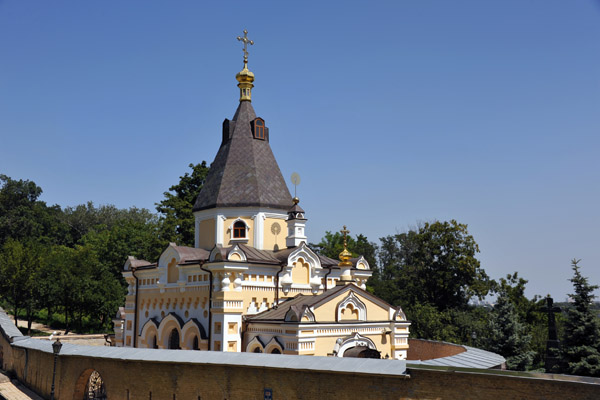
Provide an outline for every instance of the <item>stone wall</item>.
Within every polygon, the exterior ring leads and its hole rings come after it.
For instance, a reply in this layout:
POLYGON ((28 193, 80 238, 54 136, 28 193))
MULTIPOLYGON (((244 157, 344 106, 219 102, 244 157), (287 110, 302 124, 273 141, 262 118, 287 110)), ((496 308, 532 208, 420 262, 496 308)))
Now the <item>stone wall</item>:
MULTIPOLYGON (((240 399, 265 399, 265 390, 271 390, 273 399, 457 399, 486 399, 495 400, 499 398, 522 399, 600 399, 600 379, 514 372, 414 366, 394 360, 343 359, 330 357, 323 357, 195 351, 181 351, 85 346, 65 343, 58 359, 56 375, 56 398, 60 400, 84 399, 84 387, 92 371, 98 371, 104 380, 108 399, 113 400, 153 399, 157 400, 240 399)), ((50 340, 38 340, 7 333, 0 317, 0 344, 4 369, 11 371, 25 384, 48 399, 52 381, 53 357, 50 340)))

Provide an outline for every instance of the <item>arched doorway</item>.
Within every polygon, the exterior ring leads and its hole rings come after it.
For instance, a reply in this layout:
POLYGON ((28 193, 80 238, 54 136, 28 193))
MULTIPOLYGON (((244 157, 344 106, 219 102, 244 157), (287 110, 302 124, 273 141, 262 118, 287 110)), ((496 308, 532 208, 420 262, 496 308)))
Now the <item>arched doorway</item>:
POLYGON ((99 372, 93 369, 86 369, 80 376, 76 382, 73 400, 103 400, 107 399, 105 384, 103 379, 99 372))
POLYGON ((84 371, 77 381, 73 399, 76 400, 103 400, 107 399, 106 391, 104 382, 99 372, 95 370, 89 369, 84 371))
POLYGON ((179 332, 177 328, 173 328, 169 336, 168 347, 170 349, 180 349, 180 337, 179 332))
POLYGON ((359 345, 348 349, 343 352, 343 357, 364 358, 371 358, 380 359, 382 354, 378 351, 370 348, 366 346, 359 345))

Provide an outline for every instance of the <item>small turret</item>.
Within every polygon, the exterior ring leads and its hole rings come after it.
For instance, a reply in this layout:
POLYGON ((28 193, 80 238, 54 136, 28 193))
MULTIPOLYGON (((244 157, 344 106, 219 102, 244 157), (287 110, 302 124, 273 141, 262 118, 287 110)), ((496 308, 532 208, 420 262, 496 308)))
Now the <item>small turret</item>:
POLYGON ((304 210, 298 205, 299 201, 298 197, 293 197, 293 206, 288 211, 287 225, 288 229, 288 234, 286 238, 286 246, 290 248, 298 246, 303 242, 307 242, 307 238, 305 232, 306 219, 304 210))

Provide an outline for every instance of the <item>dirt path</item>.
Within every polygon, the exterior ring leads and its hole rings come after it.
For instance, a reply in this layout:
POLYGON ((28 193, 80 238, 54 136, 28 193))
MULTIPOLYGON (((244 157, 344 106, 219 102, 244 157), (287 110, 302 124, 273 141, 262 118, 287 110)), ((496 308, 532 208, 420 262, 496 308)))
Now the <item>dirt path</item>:
MULTIPOLYGON (((56 332, 56 334, 64 335, 66 331, 62 330, 59 330, 53 329, 43 324, 34 321, 32 324, 31 328, 37 330, 51 334, 55 332, 56 332)), ((21 328, 27 328, 27 322, 28 321, 19 319, 18 324, 17 326, 21 328)), ((14 316, 9 314, 9 316, 14 323, 14 316)))

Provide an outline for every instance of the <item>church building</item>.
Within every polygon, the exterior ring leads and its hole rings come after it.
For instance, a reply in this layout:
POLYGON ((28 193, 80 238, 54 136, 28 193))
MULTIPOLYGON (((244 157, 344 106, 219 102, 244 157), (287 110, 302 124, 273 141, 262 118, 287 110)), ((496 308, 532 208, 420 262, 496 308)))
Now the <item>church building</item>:
MULTIPOLYGON (((269 144, 271 136, 266 119, 257 116, 251 103, 254 75, 248 68, 248 45, 254 43, 245 36, 237 38, 244 44, 244 66, 236 76, 240 93, 239 104, 232 119, 225 119, 222 128, 222 141, 204 184, 193 207, 195 219, 195 246, 188 247, 170 243, 156 263, 129 257, 122 271, 128 285, 126 302, 115 319, 115 346, 147 348, 203 350, 229 352, 258 352, 282 354, 406 359, 410 324, 401 308, 392 306, 365 290, 365 283, 373 272, 364 257, 353 258, 345 245, 338 261, 318 254, 309 247, 306 233, 307 215, 299 204, 299 199, 291 196, 269 144)), ((344 226, 344 238, 349 233, 344 226)))

